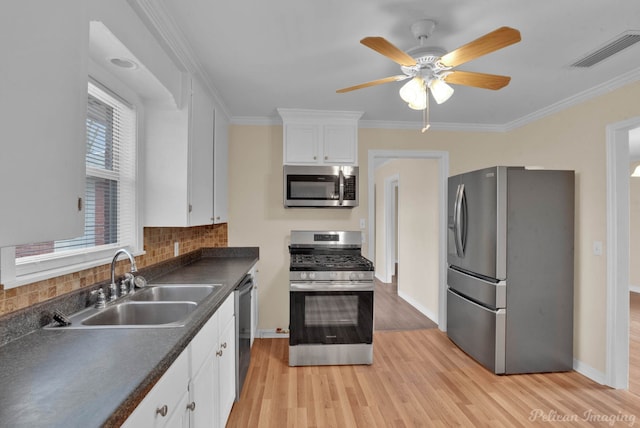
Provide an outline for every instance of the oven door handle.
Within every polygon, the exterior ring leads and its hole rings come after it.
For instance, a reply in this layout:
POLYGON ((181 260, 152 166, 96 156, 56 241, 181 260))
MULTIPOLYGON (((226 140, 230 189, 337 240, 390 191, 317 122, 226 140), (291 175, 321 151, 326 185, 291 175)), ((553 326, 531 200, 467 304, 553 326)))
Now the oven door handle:
POLYGON ((374 282, 290 282, 290 291, 305 291, 303 292, 311 291, 315 292, 316 291, 374 291, 374 282))

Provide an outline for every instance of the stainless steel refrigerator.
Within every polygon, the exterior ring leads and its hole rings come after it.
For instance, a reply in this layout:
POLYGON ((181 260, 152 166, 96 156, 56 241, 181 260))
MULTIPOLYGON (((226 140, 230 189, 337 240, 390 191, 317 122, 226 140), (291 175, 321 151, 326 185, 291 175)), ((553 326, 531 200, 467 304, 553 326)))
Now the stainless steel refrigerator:
POLYGON ((572 369, 573 361, 574 199, 574 171, 530 170, 520 167, 493 167, 450 177, 448 184, 448 222, 447 331, 449 338, 474 359, 495 373, 503 374, 566 371, 572 369))

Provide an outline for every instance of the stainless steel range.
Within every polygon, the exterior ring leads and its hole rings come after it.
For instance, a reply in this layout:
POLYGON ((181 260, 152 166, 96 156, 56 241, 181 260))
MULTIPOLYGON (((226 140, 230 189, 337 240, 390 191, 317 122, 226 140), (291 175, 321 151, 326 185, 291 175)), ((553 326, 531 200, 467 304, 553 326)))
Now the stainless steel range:
POLYGON ((373 334, 374 270, 373 263, 361 255, 361 233, 357 231, 292 231, 290 247, 290 331, 289 366, 360 364, 373 364, 373 334))

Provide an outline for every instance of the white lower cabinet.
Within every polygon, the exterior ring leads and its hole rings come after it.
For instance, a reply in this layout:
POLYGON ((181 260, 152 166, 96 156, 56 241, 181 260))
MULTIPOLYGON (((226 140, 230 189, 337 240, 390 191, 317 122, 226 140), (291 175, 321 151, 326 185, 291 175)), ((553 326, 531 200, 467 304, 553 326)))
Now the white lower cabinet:
POLYGON ((187 347, 152 389, 122 426, 127 428, 150 427, 166 427, 201 428, 224 427, 235 400, 235 331, 234 295, 231 294, 198 333, 187 347))
POLYGON ((188 397, 189 355, 186 351, 178 357, 122 426, 129 428, 147 427, 151 428, 170 427, 181 427, 184 419, 184 411, 188 397))
POLYGON ((220 334, 220 344, 221 348, 219 353, 217 362, 218 368, 219 400, 219 427, 224 427, 232 409, 236 394, 235 346, 235 316, 224 324, 220 318, 221 333, 220 334))

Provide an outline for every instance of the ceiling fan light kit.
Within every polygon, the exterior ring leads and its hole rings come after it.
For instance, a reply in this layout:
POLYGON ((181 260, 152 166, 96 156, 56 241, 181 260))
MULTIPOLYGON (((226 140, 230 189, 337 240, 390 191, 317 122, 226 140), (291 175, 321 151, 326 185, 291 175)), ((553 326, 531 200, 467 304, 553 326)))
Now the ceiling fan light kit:
MULTIPOLYGON (((420 45, 404 52, 382 37, 366 37, 359 42, 364 45, 387 57, 398 64, 404 74, 385 78, 337 90, 338 94, 390 82, 411 79, 400 88, 400 96, 412 109, 421 110, 428 109, 428 93, 430 89, 435 101, 439 104, 446 102, 453 94, 454 90, 448 83, 487 89, 496 90, 508 85, 511 77, 483 73, 459 71, 454 68, 479 57, 519 42, 521 38, 519 30, 508 27, 501 27, 474 40, 448 53, 441 48, 425 46, 425 42, 435 27, 436 21, 425 19, 415 22, 411 27, 412 34, 419 40, 420 45)), ((426 120, 422 132, 428 129, 428 120, 426 120)))

